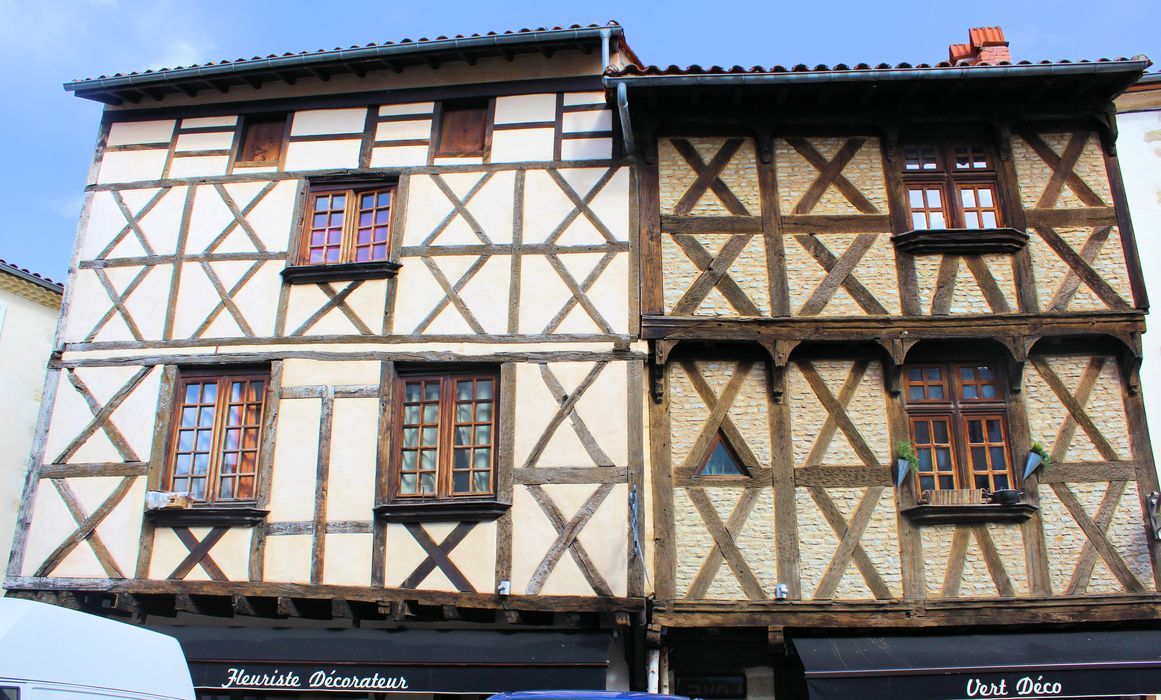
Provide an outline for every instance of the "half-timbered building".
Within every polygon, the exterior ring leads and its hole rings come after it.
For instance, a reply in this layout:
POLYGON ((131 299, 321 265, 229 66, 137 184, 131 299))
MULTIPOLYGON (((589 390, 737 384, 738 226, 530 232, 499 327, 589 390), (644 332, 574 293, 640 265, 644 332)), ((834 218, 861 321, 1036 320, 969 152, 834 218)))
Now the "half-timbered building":
POLYGON ((1147 299, 1120 176, 1111 101, 1149 65, 1144 57, 1094 62, 1013 63, 999 28, 979 28, 940 64, 768 68, 628 67, 608 74, 627 149, 638 156, 641 334, 650 348, 649 430, 654 600, 648 634, 660 689, 702 697, 842 697, 998 697, 1138 693, 1158 690, 1158 484, 1137 380, 1147 299), (1137 683, 1132 667, 1152 675, 1137 683))
POLYGON ((243 691, 466 693, 545 687, 627 687, 633 629, 643 629, 644 552, 636 535, 644 454, 644 353, 637 345, 634 184, 601 83, 604 68, 635 60, 618 25, 423 39, 80 80, 65 89, 105 105, 5 588, 11 593, 156 626, 182 639, 201 692, 243 691))

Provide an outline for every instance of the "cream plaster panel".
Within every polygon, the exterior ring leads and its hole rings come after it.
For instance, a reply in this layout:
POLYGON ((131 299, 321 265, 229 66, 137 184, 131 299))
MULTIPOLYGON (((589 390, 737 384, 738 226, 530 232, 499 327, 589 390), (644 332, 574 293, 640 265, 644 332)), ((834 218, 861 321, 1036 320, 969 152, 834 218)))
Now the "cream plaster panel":
POLYGON ((276 165, 253 165, 235 164, 232 169, 232 174, 241 174, 276 173, 281 169, 276 165))
POLYGON ((587 91, 583 92, 570 92, 564 93, 563 102, 565 106, 584 104, 604 104, 606 101, 605 94, 600 91, 587 91))
MULTIPOLYGON (((761 201, 757 177, 755 148, 752 139, 746 139, 720 174, 720 178, 740 201, 750 215, 761 216, 761 201)), ((663 214, 672 213, 675 207, 696 178, 694 170, 677 151, 670 139, 661 137, 658 142, 659 151, 658 164, 660 183, 660 207, 663 214)), ((707 188, 688 214, 697 216, 731 215, 724 205, 712 191, 707 188)), ((703 162, 709 163, 728 140, 721 137, 694 137, 686 139, 701 156, 703 162)))
MULTIPOLYGON (((145 497, 145 477, 137 477, 121 502, 101 522, 96 531, 116 563, 124 572, 131 573, 137 562, 137 550, 142 522, 142 504, 145 497)), ((122 477, 112 477, 66 478, 68 486, 87 513, 94 513, 121 483, 122 477)), ((59 568, 52 576, 68 576, 59 568)), ((88 542, 81 542, 77 548, 89 549, 88 542)), ((73 524, 74 520, 66 516, 65 524, 73 524)), ((43 488, 55 490, 47 483, 42 483, 43 488)), ((100 578, 107 577, 101 568, 100 578)))
MULTIPOLYGON (((235 581, 246 581, 249 577, 249 556, 254 528, 246 528, 234 527, 229 529, 219 542, 210 551, 210 555, 228 579, 235 581)), ((201 570, 200 566, 194 570, 201 570)))
POLYGON ((421 166, 427 163, 428 146, 407 146, 405 147, 377 147, 372 150, 371 167, 375 168, 390 167, 421 166))
POLYGON ((176 120, 156 120, 154 121, 139 121, 113 122, 110 126, 107 142, 107 146, 114 146, 144 144, 167 143, 172 139, 176 120))
MULTIPOLYGON (((769 285, 764 242, 762 236, 753 236, 730 265, 729 275, 765 317, 770 314, 769 285)), ((677 243, 673 236, 662 235, 662 252, 663 282, 666 307, 671 311, 702 273, 677 243)), ((715 289, 706 296, 691 314, 703 316, 739 316, 744 315, 715 289)), ((693 237, 715 258, 725 246, 737 236, 731 235, 705 234, 693 237)))
MULTIPOLYGON (((532 255, 524 255, 521 262, 520 299, 518 307, 519 321, 518 330, 525 334, 537 334, 546 331, 549 323, 572 297, 570 292, 557 271, 548 262, 546 256, 532 255)), ((596 332, 596 326, 590 319, 588 332, 596 332)))
MULTIPOLYGON (((111 419, 140 458, 148 461, 158 390, 160 371, 155 368, 112 414, 111 419)), ((93 418, 93 413, 79 393, 75 391, 62 372, 61 379, 45 449, 45 462, 51 464, 93 418)), ((103 406, 140 368, 136 367, 80 368, 78 376, 89 388, 103 406)), ((121 462, 123 458, 102 430, 96 430, 67 461, 73 463, 106 462, 121 462)))
MULTIPOLYGON (((490 241, 494 243, 510 243, 512 239, 514 172, 495 172, 466 205, 468 209, 490 241)), ((432 176, 417 175, 410 178, 408 192, 407 221, 404 231, 404 245, 417 245, 429 236, 454 210, 450 201, 434 182, 432 176)), ((458 213, 433 241, 434 245, 477 245, 482 242, 458 213)), ((474 172, 446 173, 439 177, 461 201, 486 174, 474 172)))
POLYGON ((360 132, 364 130, 367 108, 348 108, 344 109, 312 110, 300 111, 294 114, 290 135, 295 136, 330 134, 346 134, 360 132))
POLYGON ((611 138, 587 138, 585 139, 563 139, 561 145, 561 161, 595 160, 605 160, 613 158, 613 147, 611 138))
MULTIPOLYGON (((629 197, 631 170, 627 168, 619 168, 607 184, 596 196, 590 204, 590 208, 597 216, 613 236, 616 241, 630 241, 629 214, 631 203, 629 197)), ((573 188, 591 180, 595 186, 596 176, 604 174, 602 169, 564 169, 560 171, 567 181, 576 183, 573 188)), ((569 229, 561 238, 562 243, 570 242, 569 229)), ((591 186, 583 191, 590 190, 591 186)))
MULTIPOLYGON (((299 186, 299 181, 282 181, 275 185, 250 212, 246 218, 266 248, 272 251, 285 251, 288 246, 294 206, 299 186)), ((253 183, 230 183, 223 186, 240 208, 244 209, 260 194, 267 184, 262 182, 253 183)), ((251 249, 253 244, 247 239, 245 245, 251 249)), ((239 231, 231 236, 236 238, 239 231)))
MULTIPOLYGON (((1115 358, 1105 357, 1103 367, 1085 408, 1086 412, 1120 459, 1131 459, 1128 428, 1121 395, 1121 385, 1115 358)), ((1054 392, 1049 387, 1031 362, 1025 373, 1024 396, 1027 405, 1032 438, 1042 442, 1053 452, 1059 447, 1053 443, 1063 422, 1070 415, 1054 392)), ((1082 356, 1056 356, 1043 358, 1061 380, 1070 393, 1074 393, 1092 358, 1082 356)), ((1105 459, 1082 429, 1077 428, 1061 462, 1101 461, 1105 459)))
MULTIPOLYGON (((523 239, 525 243, 544 243, 574 210, 575 206, 556 182, 543 170, 528 171, 525 190, 523 239)), ((617 241, 628 241, 629 185, 629 168, 618 169, 590 202, 589 209, 617 241)), ((605 243, 606 239, 585 215, 576 217, 560 235, 556 242, 561 245, 581 245, 605 243)), ((606 168, 565 168, 558 171, 562 178, 583 200, 608 172, 606 168)))
MULTIPOLYGON (((385 583, 386 587, 397 588, 427 557, 426 553, 402 523, 387 523, 387 533, 385 583)), ((423 526, 438 544, 454 525, 444 523, 425 523, 423 526)), ((439 581, 439 590, 455 589, 437 567, 425 580, 425 589, 432 589, 431 582, 439 581)))
POLYGON ((608 110, 595 110, 593 111, 570 112, 563 114, 562 123, 563 133, 612 131, 612 112, 608 110))
MULTIPOLYGON (((253 251, 254 247, 241 228, 235 224, 235 220, 228 207, 213 185, 197 186, 185 247, 187 253, 217 252, 218 248, 209 248, 228 227, 232 227, 232 231, 219 247, 233 248, 236 253, 239 249, 253 251)), ((231 193, 239 207, 244 209, 249 202, 249 196, 240 201, 231 193)))
POLYGON ((312 535, 294 535, 269 537, 266 542, 264 573, 265 580, 272 582, 301 583, 309 583, 312 557, 312 535))
POLYGON ((413 121, 398 121, 382 122, 376 125, 375 140, 380 141, 411 140, 418 139, 428 140, 431 134, 431 119, 418 119, 413 121))
POLYGON ((204 128, 236 126, 238 117, 234 115, 228 115, 226 116, 219 116, 188 118, 182 120, 181 125, 181 129, 204 128))
MULTIPOLYGON (((259 266, 258 270, 233 297, 247 323, 257 336, 267 336, 272 333, 274 312, 281 280, 278 273, 284 263, 280 261, 267 261, 259 266)), ((174 336, 179 338, 191 336, 220 304, 220 298, 202 266, 184 265, 181 279, 174 323, 174 336)), ((254 261, 221 261, 208 263, 227 292, 255 265, 254 261)), ((244 336, 244 331, 228 310, 222 307, 212 322, 199 336, 207 338, 244 336)))
POLYGON ((332 520, 372 520, 373 514, 375 483, 375 471, 378 437, 379 401, 375 398, 343 398, 335 400, 331 442, 330 465, 327 501, 327 519, 332 520))
MULTIPOLYGON (((1052 169, 1035 152, 1022 137, 1012 138, 1012 148, 1020 189, 1021 198, 1025 207, 1035 207, 1044 192, 1052 174, 1052 169)), ((1098 136, 1094 133, 1090 135, 1073 171, 1110 207, 1112 203, 1110 187, 1098 136)), ((1040 133, 1040 137, 1058 156, 1063 154, 1071 137, 1069 133, 1040 133)), ((1055 208, 1082 208, 1087 206, 1071 189, 1066 182, 1055 204, 1055 208)))
MULTIPOLYGON (((370 280, 362 282, 346 299, 347 305, 369 330, 377 333, 382 326, 386 301, 386 280, 370 280)), ((328 302, 328 298, 316 285, 295 285, 292 289, 288 306, 286 332, 290 334, 296 334, 301 325, 328 302)), ((360 335, 361 331, 339 308, 330 310, 302 334, 308 336, 343 335, 360 335)), ((335 291, 341 291, 348 283, 331 283, 335 291)))
POLYGON ((172 178, 215 176, 226 174, 230 157, 224 156, 187 156, 181 157, 175 156, 172 160, 168 174, 172 178))
MULTIPOLYGON (((486 334, 505 334, 507 327, 507 301, 510 291, 510 256, 497 255, 490 258, 460 291, 460 296, 486 334)), ((401 278, 400 289, 413 293, 401 293, 397 303, 397 330, 413 328, 435 308, 436 304, 446 296, 441 290, 429 296, 423 296, 421 290, 430 288, 430 284, 413 288, 405 286, 401 278)), ((449 302, 424 331, 428 334, 470 334, 475 332, 458 309, 449 302)), ((453 286, 477 260, 476 256, 439 256, 431 260, 453 286)), ((410 267, 416 271, 411 277, 431 277, 430 271, 421 264, 404 265, 404 272, 410 267)))
MULTIPOLYGON (((122 297, 124 305, 142 337, 147 340, 159 339, 162 334, 168 302, 168 295, 171 283, 172 266, 168 264, 150 266, 142 280, 130 295, 124 294, 143 268, 121 267, 107 268, 105 272, 113 287, 122 297)), ((94 340, 133 339, 131 333, 129 338, 120 337, 114 338, 108 337, 111 323, 94 340)), ((116 320, 121 321, 122 317, 118 313, 116 320)))
MULTIPOLYGON (((625 544, 626 538, 624 500, 626 496, 624 486, 613 489, 578 538, 582 543, 598 571, 617 595, 625 595, 625 544), (585 537, 589 527, 596 527, 592 534, 601 533, 603 546, 599 548, 585 537), (610 532, 617 532, 615 542, 610 532), (615 524, 619 516, 620 528, 615 524)), ((514 493, 512 585, 514 592, 524 593, 541 562, 556 538, 556 530, 524 487, 517 486, 514 493)), ((545 580, 540 593, 544 595, 594 595, 593 590, 570 555, 565 553, 545 580)), ((547 485, 542 487, 561 512, 566 521, 571 519, 598 486, 588 484, 574 485, 547 485)))
POLYGON ((378 112, 379 116, 422 114, 432 114, 434 107, 434 102, 422 102, 418 103, 410 103, 383 105, 378 108, 378 112))
POLYGON ((437 157, 433 159, 433 165, 440 166, 463 165, 482 165, 485 160, 481 157, 437 157))
MULTIPOLYGON (((576 411, 613 464, 595 464, 568 421, 564 421, 557 427, 534 466, 624 466, 628 463, 627 440, 627 365, 623 363, 608 363, 575 405, 576 411)), ((515 402, 518 411, 515 429, 515 461, 519 466, 526 463, 533 448, 560 406, 551 395, 543 378, 541 364, 521 363, 516 365, 517 383, 515 402)), ((574 394, 577 387, 594 367, 594 363, 549 363, 548 367, 569 396, 574 394)))
POLYGON ((341 386, 366 385, 378 385, 380 377, 381 365, 378 361, 360 361, 353 359, 338 361, 321 361, 290 358, 284 360, 283 371, 283 387, 328 385, 341 386))
POLYGON ((493 132, 491 150, 491 163, 532 161, 553 161, 555 130, 551 128, 536 129, 501 130, 493 132))
MULTIPOLYGON (((157 580, 165 580, 180 564, 190 552, 174 533, 173 528, 156 528, 153 535, 153 546, 149 563, 149 578, 157 580)), ((195 567, 186 578, 192 580, 204 580, 208 578, 200 567, 195 567)), ((206 528, 191 528, 191 532, 195 532, 200 540, 205 533, 206 528)))
POLYGON ((231 131, 179 134, 174 148, 176 152, 209 150, 227 150, 232 148, 235 131, 231 131))
MULTIPOLYGON (((274 322, 279 292, 282 281, 279 273, 284 267, 284 261, 275 260, 262 263, 259 269, 234 297, 235 302, 242 311, 247 322, 257 337, 273 336, 274 322)), ((223 313, 215 323, 226 323, 231 328, 236 325, 232 318, 221 318, 227 314, 223 313)), ((211 327, 205 336, 214 338, 215 326, 211 327)), ((220 263, 214 263, 215 271, 220 267, 220 263)))
POLYGON ((311 141, 288 143, 284 169, 288 171, 301 170, 315 170, 358 167, 361 139, 337 139, 329 141, 311 141))
POLYGON ((152 149, 146 150, 107 152, 103 154, 97 184, 103 184, 153 180, 161 178, 169 155, 168 149, 152 149))
POLYGON ((324 584, 367 587, 371 585, 370 581, 371 559, 373 547, 373 539, 371 534, 327 534, 324 552, 324 584))
MULTIPOLYGON (((392 312, 394 332, 400 334, 412 334, 418 331, 420 323, 433 311, 434 305, 418 300, 437 300, 445 298, 445 294, 425 265, 417 259, 404 258, 404 264, 398 275, 398 289, 408 291, 407 295, 411 300, 402 301, 397 298, 392 312)), ((464 328, 470 328, 464 323, 464 328)))
MULTIPOLYGON (((175 187, 161 195, 160 199, 146 215, 140 218, 139 226, 154 254, 170 254, 174 252, 186 193, 186 187, 175 187)), ((95 259, 128 225, 128 221, 116 203, 112 192, 95 192, 80 254, 80 260, 95 259)), ((119 190, 118 194, 122 197, 131 213, 137 215, 160 190, 153 188, 119 190)), ((108 254, 108 258, 136 257, 149 255, 134 233, 130 232, 108 254)))
MULTIPOLYGON (((291 521, 312 520, 314 516, 314 495, 316 480, 321 402, 317 399, 283 399, 280 404, 279 420, 275 448, 269 508, 271 521, 291 521)), ((268 542, 283 538, 271 537, 268 542)))
MULTIPOLYGON (((616 255, 588 292, 588 296, 593 305, 611 327, 614 333, 627 334, 630 310, 630 294, 636 294, 636 289, 630 289, 629 274, 630 257, 628 253, 621 253, 616 255)), ((583 309, 574 309, 573 314, 583 313, 583 309)))
MULTIPOLYGON (((627 565, 629 554, 628 535, 628 484, 617 484, 611 491, 585 527, 579 533, 578 540, 584 547, 595 567, 609 585, 614 596, 627 596, 627 565)), ((558 504, 565 499, 557 497, 557 490, 572 487, 548 486, 546 490, 558 504)), ((577 495, 584 495, 583 489, 576 489, 577 495)))
MULTIPOLYGON (((852 274, 891 315, 900 314, 900 303, 895 268, 894 248, 888 235, 878 235, 875 241, 863 255, 852 274)), ((791 307, 796 315, 801 313, 802 308, 826 278, 827 272, 794 236, 785 239, 785 256, 791 307)), ((866 316, 866 312, 843 287, 839 287, 819 314, 824 317, 841 316, 866 316)), ((838 259, 861 234, 827 234, 814 236, 838 259)), ((935 258, 929 256, 916 257, 918 265, 935 258)), ((762 237, 755 237, 756 242, 762 237)))
POLYGON ((496 97, 494 123, 498 124, 554 121, 556 114, 556 94, 531 94, 496 97))
MULTIPOLYGON (((495 590, 496 546, 496 525, 494 521, 479 523, 448 556, 472 586, 479 592, 489 593, 495 590)), ((442 534, 437 538, 437 542, 442 540, 446 535, 442 534)), ((456 524, 447 524, 449 532, 456 524)), ((434 525, 427 525, 429 532, 433 529, 434 525)), ((429 576, 424 585, 430 581, 432 577, 429 576)))
MULTIPOLYGON (((22 575, 31 576, 60 544, 76 530, 76 523, 58 492, 48 480, 40 480, 33 495, 33 515, 26 541, 22 575)), ((90 576, 101 578, 107 577, 87 543, 80 543, 65 561, 52 572, 52 576, 90 576)))

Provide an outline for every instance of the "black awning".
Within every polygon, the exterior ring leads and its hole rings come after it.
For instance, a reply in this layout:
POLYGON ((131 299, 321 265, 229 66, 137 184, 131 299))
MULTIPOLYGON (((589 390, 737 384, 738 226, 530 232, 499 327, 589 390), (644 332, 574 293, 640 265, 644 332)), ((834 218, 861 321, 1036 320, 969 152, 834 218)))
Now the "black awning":
POLYGON ((1021 634, 891 637, 797 638, 793 641, 805 668, 805 676, 811 700, 850 700, 854 698, 896 698, 921 699, 1059 697, 1153 694, 1161 690, 1161 630, 1106 631, 1021 634))
POLYGON ((361 692, 484 693, 538 689, 604 689, 611 641, 609 633, 515 632, 460 630, 403 630, 266 628, 156 627, 158 631, 174 636, 181 642, 196 687, 219 689, 310 690, 361 692))

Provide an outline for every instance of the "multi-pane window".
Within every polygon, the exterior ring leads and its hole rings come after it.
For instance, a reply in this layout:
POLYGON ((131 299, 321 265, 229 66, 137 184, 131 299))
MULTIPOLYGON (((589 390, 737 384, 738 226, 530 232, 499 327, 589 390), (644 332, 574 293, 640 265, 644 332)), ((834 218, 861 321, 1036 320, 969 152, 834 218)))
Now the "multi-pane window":
POLYGON ((396 464, 393 493, 398 498, 434 498, 485 497, 493 494, 497 435, 497 397, 498 377, 493 373, 464 372, 432 375, 403 375, 397 381, 396 464))
POLYGON ((961 141, 937 141, 908 143, 903 146, 903 178, 908 200, 910 224, 913 229, 944 229, 953 228, 988 229, 1003 226, 1003 219, 999 202, 999 191, 993 156, 987 146, 978 141, 965 140, 961 141))
POLYGON ((370 187, 338 187, 312 190, 304 223, 304 239, 301 249, 300 260, 302 264, 331 264, 388 260, 391 237, 391 209, 394 190, 388 186, 370 187))
POLYGON ((991 364, 977 362, 913 365, 906 368, 906 397, 912 441, 919 461, 918 474, 920 489, 926 491, 954 489, 981 489, 992 491, 1013 488, 1004 386, 999 375, 991 364))
POLYGON ((258 462, 265 394, 268 378, 266 374, 187 374, 182 377, 177 388, 177 401, 167 487, 173 491, 187 493, 197 502, 254 501, 258 476, 258 462))

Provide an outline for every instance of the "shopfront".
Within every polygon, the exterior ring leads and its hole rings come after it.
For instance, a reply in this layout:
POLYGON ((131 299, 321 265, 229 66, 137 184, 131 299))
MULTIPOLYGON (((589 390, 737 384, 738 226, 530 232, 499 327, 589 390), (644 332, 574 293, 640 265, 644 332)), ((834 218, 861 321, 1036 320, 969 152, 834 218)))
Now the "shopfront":
POLYGON ((461 630, 424 630, 179 627, 157 628, 180 639, 199 698, 324 698, 340 692, 344 698, 372 698, 385 694, 414 696, 418 700, 446 694, 484 697, 494 692, 541 689, 605 689, 619 684, 610 678, 611 658, 617 667, 615 640, 608 632, 512 632, 461 630))

